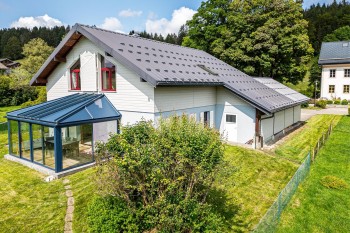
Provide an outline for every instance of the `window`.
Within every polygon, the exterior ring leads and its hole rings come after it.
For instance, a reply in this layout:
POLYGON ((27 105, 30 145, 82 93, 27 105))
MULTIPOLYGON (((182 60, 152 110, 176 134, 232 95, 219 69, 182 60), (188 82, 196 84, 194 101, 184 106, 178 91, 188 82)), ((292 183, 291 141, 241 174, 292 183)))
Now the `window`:
POLYGON ((116 70, 115 65, 107 60, 103 57, 101 55, 101 75, 102 91, 116 91, 116 70))
POLYGON ((70 80, 71 90, 81 90, 80 81, 80 59, 71 67, 70 72, 70 80))
POLYGON ((344 69, 344 77, 350 77, 350 69, 344 69))
POLYGON ((330 69, 330 78, 335 78, 335 76, 336 70, 334 69, 330 69))
POLYGON ((334 93, 335 91, 335 85, 329 85, 329 93, 334 93))
POLYGON ((350 85, 344 85, 343 88, 343 93, 349 93, 349 89, 350 85))
POLYGON ((209 111, 205 111, 204 114, 203 119, 204 117, 204 124, 205 126, 209 126, 210 124, 210 112, 209 111))
POLYGON ((226 122, 229 123, 236 123, 236 115, 226 114, 226 122))

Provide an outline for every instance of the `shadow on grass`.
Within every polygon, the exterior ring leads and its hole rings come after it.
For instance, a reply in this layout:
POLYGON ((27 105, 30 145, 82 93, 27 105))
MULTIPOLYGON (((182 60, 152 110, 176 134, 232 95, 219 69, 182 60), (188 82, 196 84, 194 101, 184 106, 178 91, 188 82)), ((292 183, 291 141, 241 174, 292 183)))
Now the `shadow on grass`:
POLYGON ((228 229, 231 229, 233 225, 236 227, 242 228, 240 227, 247 228, 248 224, 243 222, 239 217, 237 217, 239 212, 241 209, 241 207, 228 198, 228 195, 225 189, 214 188, 209 191, 209 193, 207 201, 209 204, 213 206, 213 211, 214 211, 219 215, 225 219, 225 223, 228 229))

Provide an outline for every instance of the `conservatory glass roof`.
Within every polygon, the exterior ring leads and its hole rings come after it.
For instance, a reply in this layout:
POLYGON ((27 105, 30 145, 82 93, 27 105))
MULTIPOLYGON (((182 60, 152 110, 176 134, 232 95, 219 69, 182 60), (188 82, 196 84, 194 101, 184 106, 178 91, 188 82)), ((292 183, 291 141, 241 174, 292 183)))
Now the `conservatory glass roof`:
POLYGON ((50 126, 64 126, 77 125, 87 123, 99 122, 120 119, 121 115, 117 109, 111 104, 107 97, 103 94, 77 93, 43 103, 18 110, 7 113, 6 117, 10 120, 15 120, 50 126))

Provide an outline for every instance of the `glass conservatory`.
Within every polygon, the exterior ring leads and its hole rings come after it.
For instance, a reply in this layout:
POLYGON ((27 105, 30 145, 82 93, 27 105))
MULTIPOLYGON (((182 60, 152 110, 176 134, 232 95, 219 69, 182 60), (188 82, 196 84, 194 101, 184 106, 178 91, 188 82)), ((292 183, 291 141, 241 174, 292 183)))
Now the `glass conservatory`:
POLYGON ((64 171, 83 165, 94 162, 94 146, 98 141, 103 142, 107 141, 111 133, 118 133, 119 121, 121 115, 110 102, 104 94, 98 94, 78 93, 50 101, 37 105, 7 113, 8 124, 9 152, 10 155, 45 167, 55 171, 57 173, 64 171))

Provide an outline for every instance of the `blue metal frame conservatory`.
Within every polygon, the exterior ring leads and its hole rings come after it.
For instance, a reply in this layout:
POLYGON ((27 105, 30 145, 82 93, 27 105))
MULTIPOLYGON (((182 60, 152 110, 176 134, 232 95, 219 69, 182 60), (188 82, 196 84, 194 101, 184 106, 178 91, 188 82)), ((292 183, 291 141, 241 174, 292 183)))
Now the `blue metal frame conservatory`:
POLYGON ((104 94, 78 93, 26 108, 7 113, 8 125, 8 132, 9 154, 19 158, 45 167, 55 171, 57 173, 90 163, 94 162, 94 147, 97 141, 106 141, 111 133, 118 133, 119 121, 121 115, 104 94))

